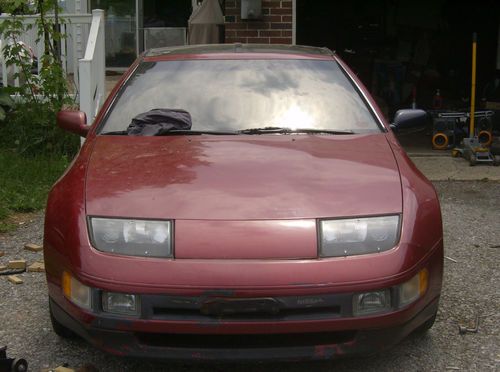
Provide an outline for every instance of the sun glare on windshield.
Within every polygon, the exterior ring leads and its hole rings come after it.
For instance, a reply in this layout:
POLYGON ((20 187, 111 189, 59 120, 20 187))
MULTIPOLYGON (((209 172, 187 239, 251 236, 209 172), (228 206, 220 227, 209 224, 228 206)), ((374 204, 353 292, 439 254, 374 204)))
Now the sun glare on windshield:
POLYGON ((288 108, 288 110, 284 111, 273 123, 273 125, 290 128, 290 129, 294 130, 298 128, 314 128, 315 121, 312 115, 297 105, 293 105, 288 108))

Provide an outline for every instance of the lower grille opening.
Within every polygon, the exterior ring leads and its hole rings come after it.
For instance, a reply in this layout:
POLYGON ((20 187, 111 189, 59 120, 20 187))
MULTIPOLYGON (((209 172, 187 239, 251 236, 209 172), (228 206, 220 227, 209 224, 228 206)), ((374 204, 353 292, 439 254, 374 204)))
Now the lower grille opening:
POLYGON ((141 344, 156 347, 191 348, 216 349, 238 349, 280 347, 301 347, 308 346, 337 344, 352 341, 356 335, 356 331, 342 331, 338 332, 305 333, 299 334, 267 334, 211 335, 187 334, 171 334, 137 333, 135 334, 141 344))
POLYGON ((324 317, 334 317, 340 315, 340 306, 334 306, 336 307, 322 308, 312 308, 290 309, 285 309, 281 310, 276 314, 272 314, 264 312, 255 312, 229 313, 221 315, 206 315, 201 313, 199 309, 179 309, 155 307, 153 310, 153 315, 155 318, 170 317, 193 317, 209 319, 247 320, 260 319, 278 320, 283 318, 292 317, 307 317, 311 316, 324 317))
POLYGON ((221 314, 215 314, 211 315, 202 313, 199 309, 181 309, 157 307, 153 308, 153 318, 160 319, 175 319, 180 318, 186 320, 208 320, 212 319, 237 321, 240 320, 280 320, 305 319, 312 319, 331 318, 340 316, 340 306, 332 306, 330 307, 313 307, 309 308, 281 309, 277 314, 272 314, 268 312, 241 312, 221 314))

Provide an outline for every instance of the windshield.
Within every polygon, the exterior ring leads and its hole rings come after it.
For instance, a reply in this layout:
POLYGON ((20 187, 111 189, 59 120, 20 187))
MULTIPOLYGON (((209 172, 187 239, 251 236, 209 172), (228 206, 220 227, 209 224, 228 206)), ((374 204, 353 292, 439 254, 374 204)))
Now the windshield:
POLYGON ((191 131, 243 131, 248 129, 272 127, 294 129, 303 128, 360 133, 381 132, 380 128, 363 100, 336 62, 312 60, 184 60, 178 61, 145 62, 141 63, 119 94, 101 127, 101 134, 125 132, 135 117, 155 109, 184 110, 191 115, 191 131))

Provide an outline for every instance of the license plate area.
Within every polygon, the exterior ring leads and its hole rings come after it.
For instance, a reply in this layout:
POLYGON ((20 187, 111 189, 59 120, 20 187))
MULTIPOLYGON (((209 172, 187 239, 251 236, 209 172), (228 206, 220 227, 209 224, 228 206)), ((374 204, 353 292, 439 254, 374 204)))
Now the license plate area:
POLYGON ((261 314, 275 315, 279 313, 281 307, 280 302, 273 298, 235 299, 225 298, 210 298, 203 302, 200 310, 202 314, 212 316, 250 315, 261 314))

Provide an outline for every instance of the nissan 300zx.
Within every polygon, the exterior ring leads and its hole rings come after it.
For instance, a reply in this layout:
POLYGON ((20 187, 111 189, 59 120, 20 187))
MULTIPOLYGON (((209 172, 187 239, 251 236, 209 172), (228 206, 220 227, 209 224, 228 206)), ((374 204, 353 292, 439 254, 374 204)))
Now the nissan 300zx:
POLYGON ((341 59, 329 50, 309 47, 236 45, 182 47, 152 50, 141 55, 119 82, 91 124, 80 111, 63 111, 58 114, 59 126, 87 138, 73 163, 52 188, 46 210, 44 250, 50 310, 54 331, 61 336, 79 335, 101 349, 119 355, 173 359, 197 359, 208 360, 323 359, 352 354, 377 352, 398 342, 412 332, 429 330, 436 316, 441 288, 443 264, 443 237, 440 207, 434 188, 409 159, 395 137, 394 130, 427 120, 425 111, 401 109, 389 125, 366 89, 341 59))

